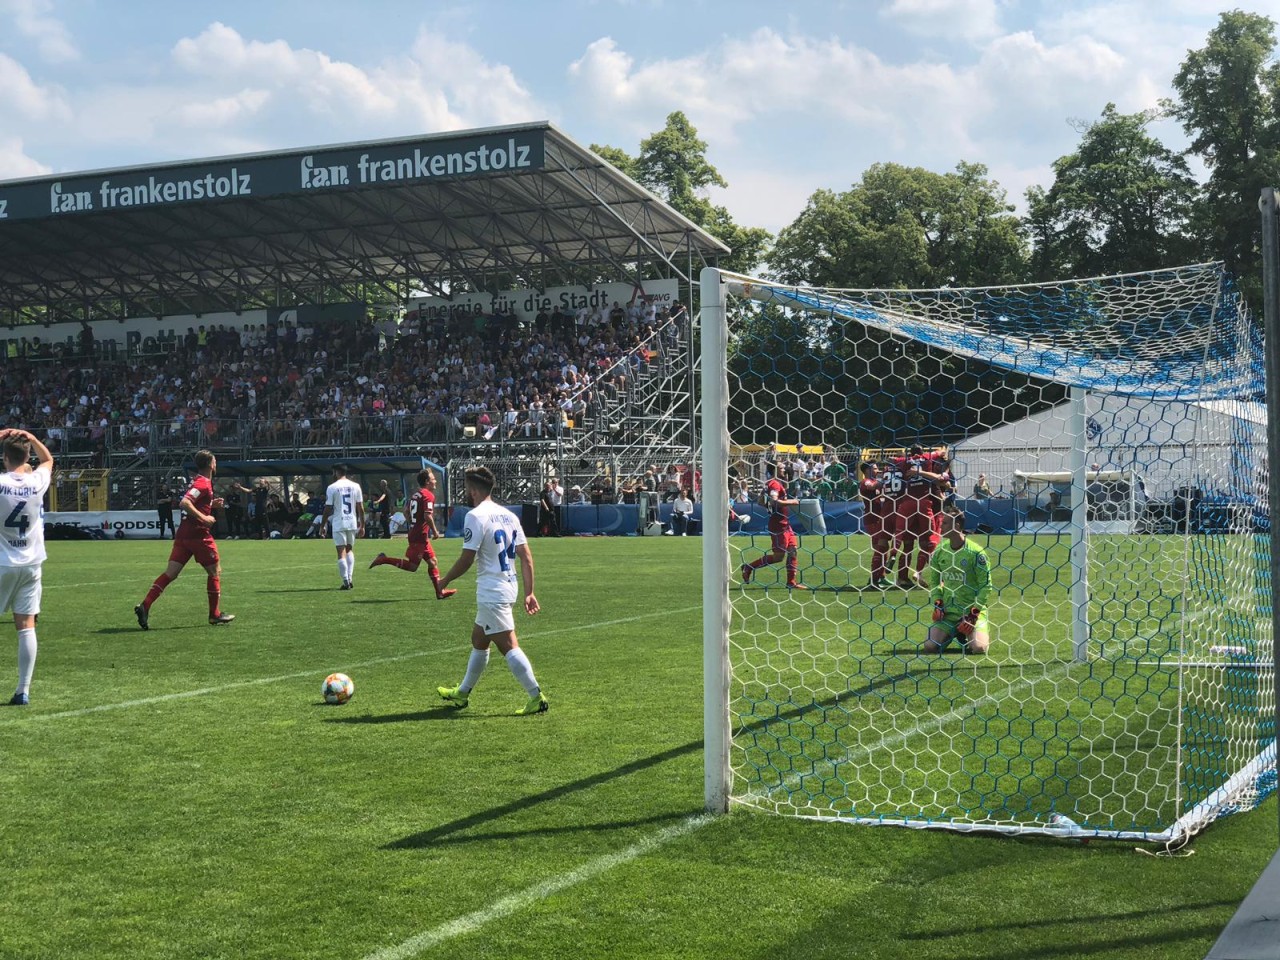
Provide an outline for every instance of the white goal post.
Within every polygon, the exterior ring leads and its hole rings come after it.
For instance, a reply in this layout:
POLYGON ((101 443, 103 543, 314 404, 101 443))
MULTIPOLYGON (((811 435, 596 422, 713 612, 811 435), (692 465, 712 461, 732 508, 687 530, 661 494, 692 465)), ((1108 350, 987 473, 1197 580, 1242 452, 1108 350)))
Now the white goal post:
POLYGON ((798 287, 708 268, 701 273, 705 804, 713 812, 738 807, 846 823, 1177 842, 1223 815, 1252 808, 1275 788, 1275 675, 1266 441, 1261 336, 1220 264, 1200 264, 1141 274, 1009 287, 912 291, 798 287), (809 508, 789 510, 797 546, 769 533, 770 511, 754 502, 760 477, 734 474, 733 450, 763 450, 763 472, 809 508), (936 590, 948 598, 975 596, 991 648, 974 646, 931 613, 936 590), (949 551, 962 541, 981 551, 988 581, 949 579, 949 551), (834 460, 838 471, 863 482, 861 496, 813 492, 834 460), (925 492, 889 495, 902 464, 925 492), (754 496, 733 504, 753 520, 730 525, 730 500, 746 484, 754 496), (961 517, 961 534, 943 533, 947 515, 961 517))

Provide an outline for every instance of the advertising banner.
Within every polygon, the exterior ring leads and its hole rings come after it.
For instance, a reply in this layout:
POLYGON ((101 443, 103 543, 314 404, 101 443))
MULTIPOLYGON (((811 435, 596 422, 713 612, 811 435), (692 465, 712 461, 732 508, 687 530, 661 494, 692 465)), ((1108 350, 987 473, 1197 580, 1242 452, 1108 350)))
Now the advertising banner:
POLYGON ((152 539, 158 536, 158 518, 155 510, 136 510, 132 511, 107 511, 45 512, 43 516, 46 528, 53 524, 67 525, 89 530, 99 530, 109 539, 152 539))

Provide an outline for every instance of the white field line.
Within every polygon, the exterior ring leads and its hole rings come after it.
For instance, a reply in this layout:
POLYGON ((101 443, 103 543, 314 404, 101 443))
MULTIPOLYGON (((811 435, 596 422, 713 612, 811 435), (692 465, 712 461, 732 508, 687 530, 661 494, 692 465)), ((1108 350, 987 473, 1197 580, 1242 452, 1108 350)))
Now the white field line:
MULTIPOLYGON (((0 728, 13 724, 46 721, 79 717, 101 712, 119 710, 216 694, 254 686, 318 676, 323 670, 312 669, 287 674, 251 679, 220 685, 95 706, 44 714, 23 712, 15 719, 0 721, 0 728)), ((684 608, 658 611, 629 617, 552 629, 528 634, 531 639, 628 623, 661 616, 669 616, 702 609, 701 604, 684 608)), ((446 649, 422 650, 400 655, 378 658, 346 665, 347 670, 403 661, 429 656, 455 652, 456 647, 446 649)))
POLYGON ((702 814, 687 818, 678 823, 657 832, 620 851, 600 856, 570 871, 498 900, 488 906, 417 934, 398 944, 368 954, 363 960, 406 960, 434 946, 479 930, 493 921, 507 916, 571 887, 575 886, 645 855, 670 842, 700 829, 716 820, 716 815, 702 814))

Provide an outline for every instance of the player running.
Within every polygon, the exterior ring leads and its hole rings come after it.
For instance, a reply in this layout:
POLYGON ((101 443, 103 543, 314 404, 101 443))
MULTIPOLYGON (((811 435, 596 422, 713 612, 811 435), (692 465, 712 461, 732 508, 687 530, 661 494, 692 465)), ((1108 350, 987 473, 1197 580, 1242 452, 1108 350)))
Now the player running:
POLYGON ((416 475, 419 489, 410 499, 406 508, 408 524, 408 547, 404 558, 391 558, 381 551, 370 564, 370 569, 383 565, 390 565, 411 573, 417 570, 425 555, 428 573, 435 589, 436 598, 442 600, 454 595, 457 591, 453 589, 441 589, 436 557, 429 539, 438 539, 441 535, 436 525, 434 516, 436 480, 435 472, 429 468, 424 468, 416 475))
POLYGON ((807 591, 807 587, 797 582, 798 553, 798 539, 790 523, 789 508, 799 506, 799 500, 788 497, 786 485, 775 476, 766 483, 760 498, 761 504, 770 510, 768 528, 771 535, 771 551, 753 562, 743 564, 740 571, 743 584, 750 583, 755 570, 778 562, 786 557, 786 585, 788 589, 807 591))
POLYGON ((325 523, 329 524, 337 555, 337 564, 342 582, 340 590, 353 590, 353 575, 355 563, 354 542, 364 525, 363 491, 359 484, 347 478, 347 468, 343 465, 338 465, 333 468, 334 481, 326 489, 326 503, 322 517, 322 528, 325 523))
POLYGON ((920 444, 911 447, 907 456, 893 459, 884 479, 884 490, 894 501, 893 533, 899 552, 897 582, 900 588, 927 587, 921 576, 938 542, 938 535, 934 530, 935 499, 941 475, 935 453, 926 454, 920 444), (912 572, 912 556, 918 551, 912 572))
POLYGON ((879 465, 869 462, 862 465, 863 478, 859 486, 859 492, 864 504, 863 527, 871 541, 872 549, 871 579, 868 587, 874 589, 885 589, 890 586, 887 576, 894 559, 895 539, 893 533, 894 501, 884 492, 884 482, 879 475, 879 465))
POLYGON ((548 711, 548 703, 534 675, 530 661, 518 644, 512 608, 518 596, 514 561, 519 558, 524 591, 524 607, 528 615, 539 613, 540 606, 534 592, 534 566, 531 552, 520 523, 511 512, 490 499, 495 480, 493 473, 484 466, 466 470, 464 487, 474 506, 465 519, 462 552, 450 571, 440 580, 439 587, 443 588, 463 574, 478 560, 477 587, 477 613, 471 636, 472 648, 464 678, 457 687, 437 687, 439 696, 454 707, 466 707, 472 690, 487 666, 490 645, 494 643, 503 654, 512 673, 524 688, 529 700, 516 714, 529 715, 548 711))
POLYGON ((224 505, 223 499, 214 496, 212 482, 216 469, 216 458, 210 450, 202 449, 194 455, 196 474, 180 502, 182 519, 177 529, 166 569, 157 578, 141 603, 134 608, 139 627, 144 630, 149 629, 149 613, 152 606, 169 584, 179 576, 187 562, 193 557, 206 570, 209 619, 210 625, 226 625, 235 619, 234 615, 223 613, 220 608, 220 559, 212 531, 216 521, 214 511, 224 505))
POLYGON ((985 550, 966 537, 964 513, 949 511, 943 514, 944 539, 930 559, 927 575, 931 581, 932 621, 922 652, 938 653, 954 639, 958 639, 966 654, 985 654, 989 647, 989 627, 986 614, 992 590, 990 566, 985 550))

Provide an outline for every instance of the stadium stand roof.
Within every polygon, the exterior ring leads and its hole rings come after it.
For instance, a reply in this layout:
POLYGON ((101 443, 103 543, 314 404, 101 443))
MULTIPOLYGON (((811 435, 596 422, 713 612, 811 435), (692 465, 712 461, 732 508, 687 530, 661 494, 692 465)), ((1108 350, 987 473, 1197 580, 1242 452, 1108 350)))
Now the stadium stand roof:
POLYGON ((46 309, 54 319, 96 319, 242 309, 351 299, 350 288, 360 284, 368 302, 401 302, 418 289, 441 297, 465 284, 476 290, 662 276, 695 279, 698 269, 729 249, 550 123, 541 122, 427 136, 287 150, 0 182, 0 310, 46 309))

